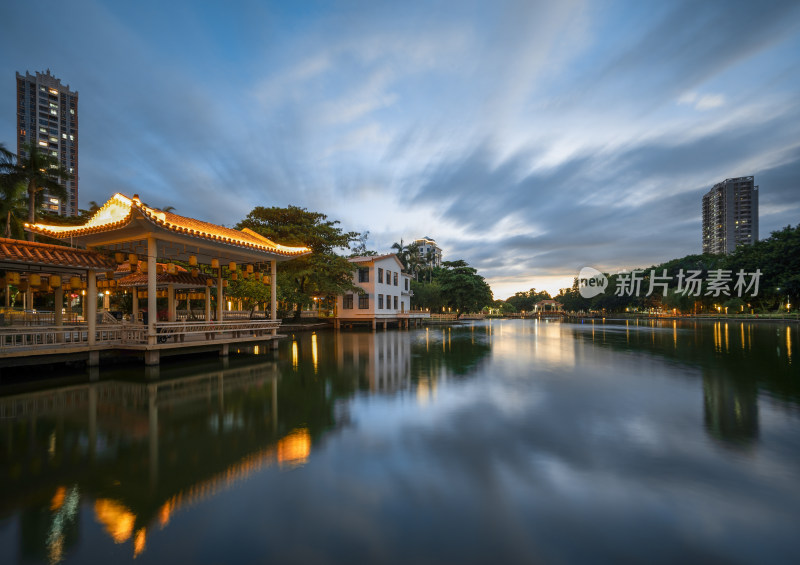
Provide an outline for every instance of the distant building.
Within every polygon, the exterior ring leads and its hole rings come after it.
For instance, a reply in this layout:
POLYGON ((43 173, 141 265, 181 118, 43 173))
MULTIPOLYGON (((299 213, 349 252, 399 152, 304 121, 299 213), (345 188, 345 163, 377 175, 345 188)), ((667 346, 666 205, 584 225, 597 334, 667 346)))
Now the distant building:
POLYGON ((69 90, 69 85, 64 86, 59 79, 51 75, 49 69, 45 73, 25 74, 16 73, 17 95, 17 153, 20 158, 27 157, 24 150, 25 143, 36 146, 42 151, 58 158, 63 168, 72 174, 72 179, 67 181, 59 181, 65 188, 68 196, 65 201, 45 192, 42 209, 64 216, 78 216, 78 92, 69 90))
POLYGON ((420 261, 428 265, 439 267, 442 262, 442 249, 436 244, 435 240, 427 236, 424 237, 413 242, 418 246, 420 261))
POLYGON ((702 223, 703 253, 720 254, 731 253, 739 244, 752 244, 758 240, 758 186, 754 186, 754 176, 727 179, 713 186, 709 192, 702 197, 702 223))
POLYGON ((403 267, 395 253, 385 255, 356 257, 347 259, 358 266, 353 277, 353 284, 362 289, 362 293, 351 292, 337 297, 336 312, 336 327, 339 327, 341 322, 371 322, 373 329, 379 324, 394 323, 425 317, 428 315, 410 314, 410 303, 412 292, 410 286, 410 277, 401 271, 403 267))

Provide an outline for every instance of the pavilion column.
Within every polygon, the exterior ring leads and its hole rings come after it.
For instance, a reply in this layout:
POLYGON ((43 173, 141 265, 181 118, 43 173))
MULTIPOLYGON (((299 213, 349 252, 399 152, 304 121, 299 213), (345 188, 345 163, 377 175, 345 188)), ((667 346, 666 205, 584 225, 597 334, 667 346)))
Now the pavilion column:
MULTIPOLYGON (((270 306, 271 310, 270 317, 271 321, 277 321, 277 262, 273 259, 270 263, 270 292, 271 290, 270 299, 270 306)), ((278 343, 275 337, 277 334, 277 328, 272 328, 271 333, 273 338, 272 343, 273 349, 277 347, 278 343)))
POLYGON ((8 308, 10 307, 10 285, 6 285, 5 288, 5 307, 8 308))
POLYGON ((63 316, 62 312, 64 299, 64 294, 63 287, 59 284, 54 290, 54 321, 56 326, 60 328, 63 324, 63 316))
POLYGON ((205 322, 209 322, 211 318, 211 290, 209 286, 206 286, 205 293, 205 322))
POLYGON ((30 284, 28 284, 28 287, 25 293, 25 302, 24 309, 29 310, 33 310, 33 290, 30 284))
POLYGON ((131 321, 136 324, 138 321, 139 302, 138 301, 138 287, 133 287, 132 290, 133 293, 132 298, 132 306, 131 321))
POLYGON ((272 260, 270 265, 271 269, 270 283, 271 297, 270 295, 271 321, 277 321, 277 263, 275 260, 272 260))
POLYGON ((223 321, 223 312, 224 294, 222 272, 221 266, 218 273, 217 288, 217 321, 223 321))
POLYGON ((157 300, 157 240, 151 235, 148 239, 148 253, 147 262, 148 266, 147 281, 147 288, 148 296, 147 300, 148 338, 148 345, 155 345, 156 341, 157 300))
POLYGON ((169 284, 167 289, 168 311, 168 322, 176 322, 176 312, 175 295, 175 291, 174 284, 169 284))
POLYGON ((96 274, 94 270, 89 270, 87 274, 87 295, 86 295, 88 331, 88 342, 90 346, 96 343, 97 306, 97 295, 96 274))

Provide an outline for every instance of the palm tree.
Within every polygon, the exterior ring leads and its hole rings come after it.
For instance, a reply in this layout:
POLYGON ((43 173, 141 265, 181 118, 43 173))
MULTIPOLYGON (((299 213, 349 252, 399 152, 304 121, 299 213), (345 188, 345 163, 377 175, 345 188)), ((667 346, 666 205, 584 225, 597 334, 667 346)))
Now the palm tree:
MULTIPOLYGON (((24 149, 26 157, 17 156, 17 162, 14 175, 27 186, 28 198, 28 223, 35 223, 37 200, 44 190, 61 199, 67 198, 67 191, 58 181, 72 178, 71 174, 63 167, 57 157, 41 151, 36 146, 28 144, 24 149)), ((28 233, 29 242, 34 240, 34 233, 28 233)))
POLYGON ((392 245, 391 248, 397 250, 396 254, 398 258, 401 262, 404 269, 408 269, 409 246, 404 245, 402 237, 400 241, 401 242, 397 242, 392 245))
POLYGON ((25 217, 25 201, 24 197, 25 187, 16 176, 15 156, 0 143, 0 219, 5 219, 5 226, 3 230, 3 235, 8 238, 15 237, 20 237, 24 235, 21 219, 25 217))

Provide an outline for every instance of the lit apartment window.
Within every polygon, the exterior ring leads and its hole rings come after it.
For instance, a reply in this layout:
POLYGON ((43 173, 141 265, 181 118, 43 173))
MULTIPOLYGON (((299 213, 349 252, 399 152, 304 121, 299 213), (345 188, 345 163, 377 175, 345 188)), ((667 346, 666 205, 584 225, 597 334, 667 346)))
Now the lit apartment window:
POLYGON ((379 283, 383 283, 383 274, 384 270, 382 268, 378 268, 378 281, 379 283))
POLYGON ((343 298, 343 309, 353 309, 353 305, 354 303, 352 294, 346 294, 343 298))
POLYGON ((361 294, 363 295, 359 295, 359 301, 358 305, 359 309, 369 309, 369 295, 365 294, 361 294))

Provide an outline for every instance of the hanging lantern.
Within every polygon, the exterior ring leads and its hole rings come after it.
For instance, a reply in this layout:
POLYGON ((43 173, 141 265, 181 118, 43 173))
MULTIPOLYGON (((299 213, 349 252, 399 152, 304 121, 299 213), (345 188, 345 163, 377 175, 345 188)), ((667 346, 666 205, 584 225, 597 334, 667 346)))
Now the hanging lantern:
POLYGON ((62 284, 62 280, 61 276, 57 275, 51 275, 49 278, 49 285, 52 287, 60 287, 62 284))
POLYGON ((220 266, 219 260, 217 259, 212 259, 211 263, 211 267, 215 269, 218 269, 220 266))
POLYGON ((36 274, 30 274, 29 277, 29 282, 30 286, 34 287, 38 287, 41 286, 41 279, 40 275, 36 274))
POLYGON ((72 276, 74 277, 70 277, 69 283, 72 290, 78 290, 82 288, 82 283, 81 278, 77 276, 72 276))
POLYGON ((211 280, 210 278, 206 280, 206 286, 208 287, 212 287, 214 283, 212 279, 211 280))
POLYGON ((133 253, 130 253, 128 257, 129 262, 132 264, 138 264, 138 258, 137 254, 133 253))
POLYGON ((105 285, 106 281, 102 280, 98 281, 97 281, 96 285, 98 289, 101 289, 105 287, 105 285))
POLYGON ((88 289, 88 282, 86 281, 81 281, 81 289, 86 290, 88 289))
POLYGON ((107 287, 114 288, 118 287, 117 286, 117 281, 115 280, 111 280, 107 282, 107 287))
POLYGON ((191 276, 196 278, 197 277, 199 276, 199 269, 195 268, 191 270, 191 276))
POLYGON ((227 280, 223 280, 223 288, 227 288, 228 286, 228 282, 227 280))
POLYGON ((173 263, 168 263, 167 266, 167 270, 168 274, 175 275, 177 272, 177 265, 173 263))
POLYGON ((125 254, 122 252, 115 252, 114 256, 116 264, 121 264, 124 262, 125 258, 125 254))
POLYGON ((270 279, 269 275, 264 275, 262 279, 263 284, 270 284, 270 279))
POLYGON ((159 274, 159 275, 164 273, 164 266, 161 264, 157 264, 156 269, 156 273, 159 274))
POLYGON ((130 272, 133 273, 137 271, 138 269, 138 262, 133 262, 129 264, 130 270, 130 272))
POLYGON ((237 272, 233 272, 231 275, 231 280, 236 281, 238 280, 238 274, 237 272))
POLYGON ((230 262, 228 266, 230 271, 235 271, 236 269, 236 263, 234 262, 230 262))
POLYGON ((147 274, 149 269, 148 263, 147 261, 143 261, 141 265, 141 269, 142 273, 147 274))
POLYGON ((197 266, 198 262, 197 263, 197 258, 195 255, 191 255, 189 258, 189 265, 192 266, 197 266))
POLYGON ((254 271, 254 267, 252 264, 248 264, 246 268, 247 273, 253 273, 254 271))
POLYGON ((7 284, 12 285, 19 285, 19 284, 21 280, 20 274, 17 272, 10 272, 8 273, 7 274, 7 284))

